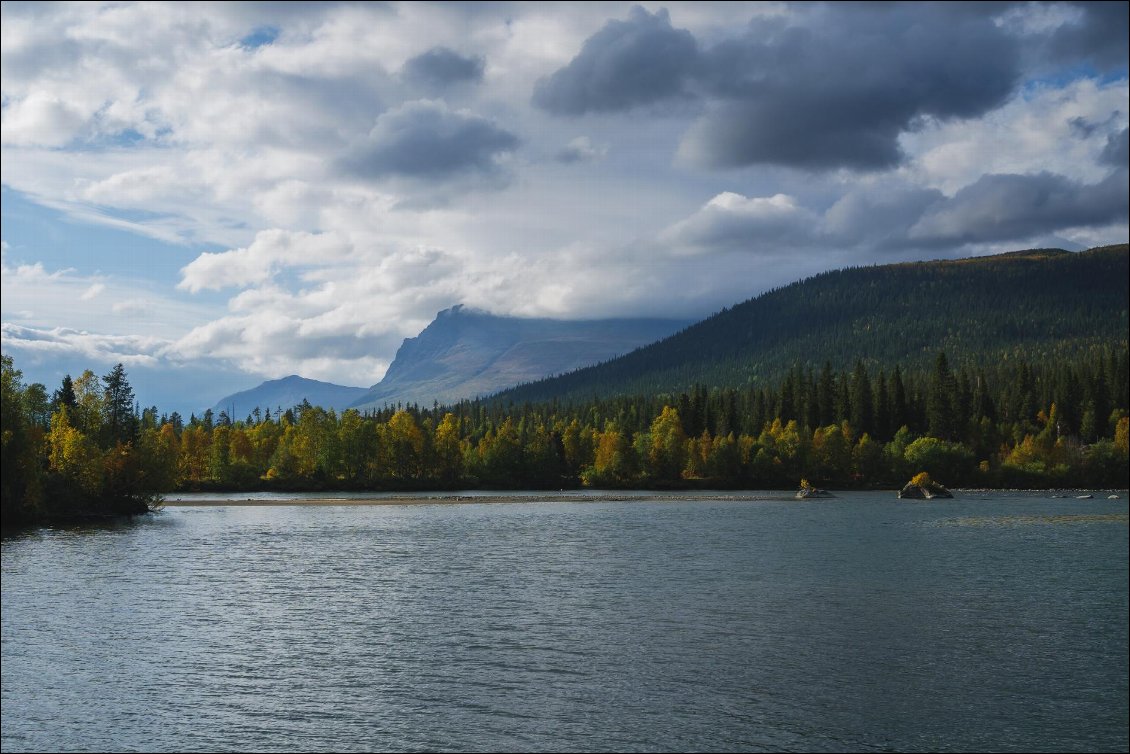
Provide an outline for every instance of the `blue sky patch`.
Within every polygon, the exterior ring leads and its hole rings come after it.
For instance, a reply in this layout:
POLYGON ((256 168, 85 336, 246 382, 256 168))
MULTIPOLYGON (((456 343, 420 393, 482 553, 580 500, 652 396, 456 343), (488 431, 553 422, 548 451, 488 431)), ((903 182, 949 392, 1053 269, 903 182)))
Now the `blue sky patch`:
POLYGON ((279 29, 269 26, 266 26, 257 28, 249 34, 240 39, 240 46, 249 50, 272 44, 278 37, 280 32, 279 29))

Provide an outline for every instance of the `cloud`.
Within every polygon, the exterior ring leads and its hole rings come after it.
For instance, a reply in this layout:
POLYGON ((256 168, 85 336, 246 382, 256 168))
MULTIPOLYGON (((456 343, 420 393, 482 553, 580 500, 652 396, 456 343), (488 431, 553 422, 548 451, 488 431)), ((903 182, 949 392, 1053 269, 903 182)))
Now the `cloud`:
POLYGON ((1110 171, 1097 160, 1107 142, 1107 135, 1125 128, 1127 123, 1126 101, 1130 93, 1126 79, 1102 82, 1082 77, 1059 87, 1041 83, 1017 92, 1005 105, 980 119, 936 123, 900 138, 900 142, 914 160, 903 169, 904 175, 921 184, 952 194, 986 174, 1026 174, 1044 171, 1059 174, 1084 183, 1096 183, 1110 171))
POLYGON ((1046 45, 1041 51, 1045 59, 1074 62, 1087 61, 1103 70, 1126 68, 1128 53, 1128 41, 1127 30, 1130 25, 1130 5, 1124 2, 1073 2, 1065 4, 1076 11, 1073 18, 1055 28, 1050 34, 1046 45))
POLYGON ((351 248, 347 240, 333 233, 317 234, 273 229, 259 232, 249 246, 218 253, 204 252, 181 270, 181 281, 176 287, 194 293, 207 289, 219 289, 227 287, 242 287, 265 282, 282 268, 322 265, 344 258, 351 248))
POLYGON ((1038 234, 1086 225, 1104 225, 1128 219, 1129 197, 1127 183, 1127 170, 1117 170, 1098 184, 1081 184, 1059 175, 1045 172, 1031 175, 999 174, 985 175, 944 202, 928 210, 909 232, 910 239, 927 243, 972 243, 1031 238, 1038 234))
POLYGON ((198 181, 186 180, 187 176, 178 173, 172 165, 164 164, 135 169, 125 170, 114 174, 107 178, 86 185, 82 190, 83 198, 98 204, 110 205, 116 203, 120 206, 124 204, 141 204, 147 201, 160 200, 183 196, 186 188, 191 192, 199 192, 198 181))
POLYGON ((705 47, 688 30, 673 28, 666 10, 652 15, 637 6, 626 21, 611 21, 587 40, 574 60, 537 84, 533 104, 557 116, 621 111, 678 98, 696 98, 707 111, 686 134, 678 151, 682 160, 698 167, 727 168, 766 163, 815 170, 842 168, 867 170, 891 168, 904 160, 898 137, 927 119, 974 118, 1006 102, 1020 74, 1016 40, 996 25, 990 14, 928 6, 904 6, 805 7, 788 22, 779 17, 753 20, 744 34, 705 47))
POLYGON ((45 92, 33 92, 21 99, 4 103, 2 124, 0 128, 0 138, 4 144, 24 146, 37 145, 55 147, 65 145, 79 135, 89 116, 71 103, 45 92))
POLYGON ((483 283, 478 271, 465 268, 458 257, 435 249, 407 248, 380 253, 358 249, 356 243, 339 271, 317 270, 304 279, 302 285, 291 288, 277 281, 244 290, 229 302, 229 314, 193 328, 176 342, 175 351, 185 358, 210 357, 225 359, 247 371, 277 377, 297 372, 310 377, 354 384, 370 384, 379 379, 403 338, 416 335, 439 310, 466 299, 466 294, 483 283))
POLYGON ((158 337, 109 334, 64 327, 44 328, 27 327, 6 322, 0 325, 0 340, 5 354, 11 354, 28 382, 41 382, 50 390, 59 384, 64 374, 77 376, 87 369, 103 374, 119 362, 124 365, 139 401, 143 406, 156 405, 164 412, 178 411, 186 415, 211 405, 235 384, 246 384, 248 375, 235 372, 230 366, 204 355, 185 363, 173 349, 171 341, 158 337))
POLYGON ((347 174, 361 178, 376 179, 387 177, 400 177, 430 181, 441 181, 466 174, 493 175, 501 172, 500 158, 514 151, 521 144, 518 137, 489 120, 466 111, 453 111, 442 101, 419 100, 407 103, 380 116, 367 137, 353 147, 340 165, 347 174))
POLYGON ((129 316, 137 316, 150 313, 152 309, 152 302, 145 299, 136 298, 113 302, 111 308, 114 313, 129 316))
POLYGON ((822 234, 832 243, 845 246, 871 245, 887 251, 905 249, 908 245, 908 233, 928 209, 944 201, 945 197, 940 190, 916 187, 896 179, 853 188, 843 195, 825 212, 820 226, 822 234))
POLYGON ((692 216, 671 226, 659 234, 658 240, 676 254, 692 254, 725 251, 738 251, 753 253, 782 250, 774 247, 780 244, 793 245, 819 221, 814 213, 798 205, 794 197, 783 194, 766 197, 747 197, 731 192, 725 192, 717 195, 692 216))
POLYGON ((812 170, 843 168, 869 170, 892 168, 905 160, 899 135, 916 129, 927 119, 973 118, 1004 104, 1019 78, 1017 44, 985 15, 949 11, 941 6, 854 6, 844 9, 834 6, 816 8, 793 26, 774 21, 753 23, 744 37, 721 43, 705 54, 701 75, 712 96, 709 111, 687 133, 680 147, 680 157, 694 166, 727 168, 769 163, 812 170))
POLYGON ((594 147, 590 140, 587 136, 580 136, 573 139, 555 153, 554 158, 557 162, 569 164, 598 161, 604 158, 607 153, 607 147, 594 147))
POLYGON ((69 274, 73 272, 73 268, 69 268, 48 272, 41 262, 30 264, 10 261, 11 248, 5 241, 0 249, 0 269, 4 283, 14 287, 23 286, 30 286, 39 283, 59 281, 68 278, 69 274))
POLYGON ((1117 168, 1126 168, 1130 162, 1130 141, 1128 141, 1128 129, 1124 128, 1119 134, 1109 136, 1106 145, 1100 154, 1099 160, 1101 164, 1111 165, 1117 168))
POLYGON ((632 8, 626 21, 611 20, 599 31, 586 40, 579 54, 567 65, 536 84, 532 103, 551 113, 562 115, 579 115, 590 112, 615 112, 658 102, 681 94, 697 62, 698 53, 696 40, 689 31, 673 29, 667 12, 664 8, 652 15, 639 6, 632 8))
POLYGON ((85 291, 80 295, 80 299, 84 301, 92 300, 102 293, 105 289, 105 285, 102 283, 94 283, 85 291))
MULTIPOLYGON (((403 337, 396 333, 363 333, 355 326, 336 331, 295 317, 277 316, 270 319, 255 315, 222 317, 193 330, 177 342, 176 350, 188 357, 209 356, 229 359, 252 371, 270 373, 279 371, 279 365, 318 360, 334 362, 338 364, 356 362, 388 365, 385 361, 373 354, 385 353, 399 345, 403 337)), ((357 370, 354 363, 349 371, 357 370)))
POLYGON ((76 354, 101 363, 117 360, 127 365, 154 365, 161 357, 162 351, 170 344, 166 340, 154 337, 130 335, 109 335, 68 328, 54 328, 46 329, 21 326, 4 322, 1 326, 5 348, 18 347, 25 351, 43 353, 61 353, 76 354))
POLYGON ((485 64, 484 58, 480 56, 472 57, 465 57, 448 48, 440 46, 431 49, 406 61, 402 69, 402 76, 412 82, 434 89, 441 89, 450 85, 482 81, 485 64))
POLYGON ((0 273, 0 292, 4 319, 17 318, 32 327, 50 330, 52 326, 78 330, 97 328, 109 332, 124 331, 156 338, 166 338, 186 327, 205 321, 211 312, 207 306, 183 301, 156 288, 151 281, 125 278, 107 274, 83 275, 71 267, 50 271, 40 262, 32 264, 13 262, 11 249, 5 246, 0 273), (145 305, 144 317, 137 317, 141 301, 145 305))
POLYGON ((1023 245, 1033 240, 1088 227, 1108 227, 1128 219, 1127 170, 1123 168, 1094 183, 1079 182, 1054 173, 986 175, 948 197, 938 190, 918 187, 897 177, 852 187, 823 212, 805 206, 792 196, 747 197, 731 192, 719 194, 690 216, 667 227, 655 237, 655 246, 674 256, 725 254, 735 252, 756 256, 835 249, 853 252, 853 262, 889 260, 891 254, 935 254, 940 246, 975 254, 998 250, 1001 244, 1023 245))

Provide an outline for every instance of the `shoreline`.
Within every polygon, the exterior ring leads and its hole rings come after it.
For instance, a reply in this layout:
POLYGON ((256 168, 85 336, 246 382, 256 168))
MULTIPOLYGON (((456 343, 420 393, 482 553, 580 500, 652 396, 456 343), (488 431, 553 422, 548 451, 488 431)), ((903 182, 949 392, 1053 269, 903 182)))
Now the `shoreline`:
MULTIPOLYGON (((679 502, 690 501, 735 502, 814 502, 814 500, 798 500, 793 492, 769 490, 756 493, 697 493, 693 491, 682 491, 653 494, 643 490, 634 494, 614 493, 607 494, 547 493, 521 494, 438 494, 434 493, 400 494, 378 497, 363 497, 347 494, 339 496, 302 496, 278 498, 247 497, 242 498, 203 497, 188 499, 168 499, 162 502, 161 507, 209 507, 224 506, 247 507, 304 506, 372 506, 433 505, 571 502, 586 503, 604 502, 663 501, 679 502)), ((1008 493, 1049 493, 1049 490, 1019 490, 959 489, 952 491, 960 494, 977 495, 1008 493)), ((1127 490, 1078 489, 1057 491, 1094 494, 1094 499, 1108 499, 1108 495, 1117 494, 1119 499, 1126 499, 1127 490)), ((897 489, 873 491, 897 494, 897 489)), ((842 498, 832 497, 816 500, 835 501, 842 498)))
MULTIPOLYGON (((564 502, 622 502, 643 501, 654 502, 657 498, 646 495, 578 495, 528 494, 506 495, 401 495, 377 498, 344 496, 340 497, 250 498, 234 499, 212 498, 165 500, 161 507, 234 506, 366 506, 432 504, 476 504, 564 502)), ((700 495, 690 494, 666 495, 659 499, 675 501, 704 500, 727 502, 746 502, 792 500, 792 495, 766 493, 761 495, 700 495)))

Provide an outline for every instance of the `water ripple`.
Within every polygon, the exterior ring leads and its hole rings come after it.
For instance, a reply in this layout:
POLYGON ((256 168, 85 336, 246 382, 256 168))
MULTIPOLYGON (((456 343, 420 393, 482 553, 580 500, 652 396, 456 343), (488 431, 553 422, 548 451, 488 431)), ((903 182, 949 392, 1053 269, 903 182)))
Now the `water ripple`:
POLYGON ((812 507, 755 494, 717 499, 583 499, 492 504, 337 507, 175 507, 131 524, 41 530, 3 539, 2 750, 461 751, 1090 750, 1127 749, 1127 536, 1125 501, 1067 501, 1028 496, 907 505, 878 495, 847 494, 835 505, 812 507))

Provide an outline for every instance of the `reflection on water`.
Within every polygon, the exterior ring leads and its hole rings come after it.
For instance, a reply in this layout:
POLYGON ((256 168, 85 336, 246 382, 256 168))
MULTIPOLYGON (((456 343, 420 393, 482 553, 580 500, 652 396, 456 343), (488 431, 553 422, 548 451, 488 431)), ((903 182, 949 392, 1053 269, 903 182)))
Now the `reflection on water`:
POLYGON ((2 750, 39 750, 1126 750, 1128 740, 1126 500, 1062 500, 1012 493, 988 500, 901 502, 886 494, 850 493, 831 501, 681 499, 677 496, 581 502, 447 505, 174 508, 128 523, 31 531, 4 538, 2 556, 2 750))

